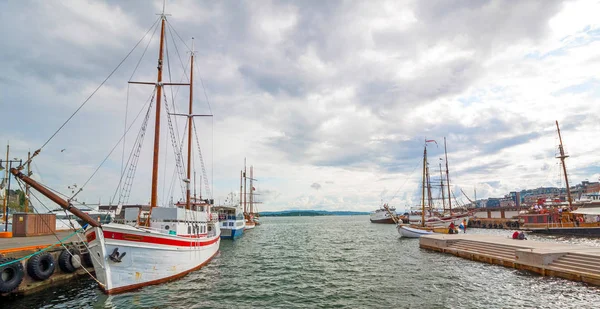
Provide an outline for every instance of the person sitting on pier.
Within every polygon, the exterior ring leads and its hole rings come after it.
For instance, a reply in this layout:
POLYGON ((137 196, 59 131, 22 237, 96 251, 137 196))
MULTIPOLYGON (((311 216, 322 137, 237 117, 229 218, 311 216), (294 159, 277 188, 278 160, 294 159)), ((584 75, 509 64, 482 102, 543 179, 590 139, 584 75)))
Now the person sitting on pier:
POLYGON ((449 226, 449 230, 448 233, 450 234, 454 234, 455 232, 455 226, 453 222, 451 222, 449 226))
POLYGON ((518 239, 519 235, 519 232, 517 231, 515 231, 512 236, 512 239, 518 239))
POLYGON ((524 232, 521 231, 518 235, 518 239, 521 240, 526 240, 527 238, 525 236, 524 232))

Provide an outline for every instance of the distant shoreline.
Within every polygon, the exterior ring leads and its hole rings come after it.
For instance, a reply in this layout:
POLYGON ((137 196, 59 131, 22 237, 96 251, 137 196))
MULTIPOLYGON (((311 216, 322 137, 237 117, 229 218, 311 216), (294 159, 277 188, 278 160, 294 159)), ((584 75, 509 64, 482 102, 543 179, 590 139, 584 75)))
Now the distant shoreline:
POLYGON ((262 217, 278 217, 301 216, 343 216, 362 215, 366 215, 370 213, 366 212, 346 211, 336 211, 314 210, 285 210, 287 211, 267 212, 261 212, 260 215, 262 217))

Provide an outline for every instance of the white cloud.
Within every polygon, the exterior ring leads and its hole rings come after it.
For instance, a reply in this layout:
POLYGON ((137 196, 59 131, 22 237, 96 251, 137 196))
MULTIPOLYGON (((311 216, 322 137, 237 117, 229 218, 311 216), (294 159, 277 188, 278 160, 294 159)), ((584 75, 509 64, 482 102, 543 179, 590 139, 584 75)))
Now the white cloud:
MULTIPOLYGON (((208 175, 214 183, 215 198, 223 200, 230 191, 239 189, 239 173, 245 158, 254 166, 258 190, 264 192, 262 210, 301 208, 371 210, 385 197, 401 208, 417 202, 423 139, 447 137, 452 182, 469 192, 477 185, 479 197, 503 195, 509 191, 559 183, 553 150, 556 144, 554 119, 561 122, 567 150, 572 154, 567 166, 574 182, 597 179, 600 171, 594 156, 600 149, 596 134, 599 130, 597 75, 600 68, 599 26, 595 16, 597 1, 530 1, 517 4, 501 2, 453 2, 393 1, 298 3, 271 1, 249 3, 177 1, 166 5, 170 23, 188 46, 193 35, 197 52, 197 75, 202 77, 215 119, 197 119, 208 175)), ((2 111, 8 115, 0 130, 0 142, 11 140, 16 156, 40 147, 145 33, 162 7, 162 2, 110 2, 0 3, 0 18, 7 48, 0 49, 0 66, 9 73, 0 78, 2 111)), ((42 170, 43 182, 62 190, 72 183, 83 183, 122 135, 128 80, 147 40, 126 64, 45 149, 35 163, 42 170)), ((81 195, 82 200, 105 202, 113 193, 119 178, 122 151, 120 145, 101 171, 81 195)), ((152 129, 149 125, 131 201, 144 203, 149 199, 152 129)), ((155 79, 157 42, 152 42, 134 79, 147 81, 155 79)), ((168 40, 172 79, 177 82, 182 76, 177 51, 186 65, 186 49, 176 36, 177 48, 168 40)), ((131 86, 128 120, 139 111, 151 91, 150 86, 131 86)), ((160 198, 165 202, 173 165, 172 149, 166 149, 168 165, 160 170, 160 198)), ((195 112, 210 112, 200 83, 195 86, 195 112)), ((187 89, 177 90, 177 109, 185 109, 187 89)), ((432 162, 441 155, 441 148, 430 147, 432 162)), ((164 117, 162 146, 169 145, 164 117)), ((183 132, 183 120, 178 120, 178 132, 183 132)), ((135 135, 128 135, 129 147, 135 135)))

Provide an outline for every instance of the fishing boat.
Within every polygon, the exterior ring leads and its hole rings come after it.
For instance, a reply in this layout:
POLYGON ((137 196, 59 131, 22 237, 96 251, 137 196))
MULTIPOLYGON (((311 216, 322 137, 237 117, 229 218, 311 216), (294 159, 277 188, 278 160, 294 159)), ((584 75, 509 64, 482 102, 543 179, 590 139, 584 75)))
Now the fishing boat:
MULTIPOLYGON (((104 224, 72 205, 69 199, 64 199, 21 172, 23 166, 10 169, 13 175, 76 216, 86 223, 85 232, 97 282, 105 293, 114 294, 165 282, 179 278, 207 264, 218 251, 220 243, 220 228, 217 215, 212 212, 212 200, 208 203, 192 203, 190 190, 192 137, 193 115, 192 107, 193 95, 194 50, 190 50, 189 83, 173 83, 163 81, 163 60, 167 19, 163 7, 163 12, 149 31, 160 25, 160 45, 158 53, 157 80, 152 82, 141 82, 129 81, 130 84, 153 85, 151 97, 139 133, 126 166, 121 176, 121 195, 129 194, 142 147, 143 138, 153 107, 155 111, 154 138, 150 202, 149 210, 140 209, 136 221, 133 225, 112 222, 104 224), (179 184, 185 197, 185 204, 165 204, 159 208, 158 199, 160 123, 162 106, 166 109, 173 148, 176 153, 175 157, 179 184), (185 114, 170 113, 163 90, 164 86, 189 86, 189 112, 185 114), (170 119, 175 116, 183 116, 187 118, 187 173, 183 172, 184 163, 178 141, 173 131, 170 119)), ((30 160, 41 152, 39 148, 30 160)))
POLYGON ((386 204, 385 204, 376 210, 371 212, 370 215, 370 223, 389 224, 397 224, 393 217, 397 217, 396 209, 394 207, 390 207, 386 204))
POLYGON ((223 205, 215 206, 213 209, 217 212, 221 230, 221 239, 234 239, 238 238, 242 236, 245 228, 245 220, 243 211, 241 203, 234 203, 233 198, 233 193, 231 193, 226 203, 229 202, 229 205, 223 205))
MULTIPOLYGON (((427 143, 436 142, 433 140, 425 140, 423 159, 422 186, 421 217, 418 224, 403 224, 398 221, 397 228, 398 232, 402 237, 409 238, 418 238, 424 235, 436 233, 448 233, 449 230, 445 223, 438 218, 434 221, 427 221, 425 213, 426 213, 426 207, 425 198, 427 193, 429 209, 431 209, 432 198, 431 197, 431 188, 429 180, 429 173, 427 157, 427 143)), ((409 221, 415 222, 414 220, 410 220, 409 216, 409 221)))

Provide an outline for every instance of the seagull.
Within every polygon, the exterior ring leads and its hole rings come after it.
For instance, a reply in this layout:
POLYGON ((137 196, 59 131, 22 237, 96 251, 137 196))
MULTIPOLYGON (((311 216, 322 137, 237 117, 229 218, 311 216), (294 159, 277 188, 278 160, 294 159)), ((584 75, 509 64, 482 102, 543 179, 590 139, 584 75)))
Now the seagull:
POLYGON ((63 152, 67 149, 62 149, 61 152, 63 152))

